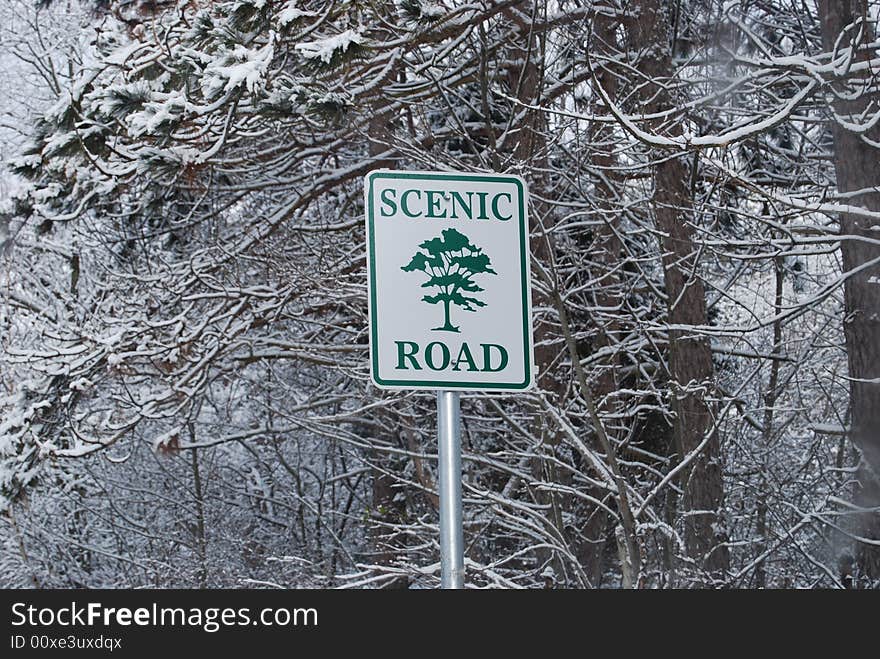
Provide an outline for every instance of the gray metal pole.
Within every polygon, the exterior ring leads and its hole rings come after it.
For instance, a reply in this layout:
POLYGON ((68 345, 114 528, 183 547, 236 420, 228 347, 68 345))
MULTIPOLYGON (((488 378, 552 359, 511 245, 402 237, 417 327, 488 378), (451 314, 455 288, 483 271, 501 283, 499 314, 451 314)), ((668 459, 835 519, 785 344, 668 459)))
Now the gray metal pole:
POLYGON ((464 585, 462 502, 461 475, 460 410, 459 393, 452 391, 437 391, 438 411, 438 431, 440 531, 441 587, 445 589, 461 589, 464 585))

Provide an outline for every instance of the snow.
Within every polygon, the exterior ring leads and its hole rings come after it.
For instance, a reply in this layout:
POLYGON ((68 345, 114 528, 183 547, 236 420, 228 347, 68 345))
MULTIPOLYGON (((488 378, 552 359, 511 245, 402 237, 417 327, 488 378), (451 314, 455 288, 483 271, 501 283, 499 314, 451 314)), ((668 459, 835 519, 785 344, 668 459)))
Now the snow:
POLYGON ((109 64, 119 65, 120 66, 124 64, 137 52, 147 47, 146 44, 139 42, 132 42, 121 47, 116 50, 107 57, 105 61, 109 64))
POLYGON ((429 18, 440 18, 448 13, 448 9, 437 3, 420 0, 419 5, 419 11, 422 16, 429 18))
POLYGON ((279 27, 286 27, 291 23, 301 18, 317 16, 315 12, 298 9, 294 0, 291 0, 279 14, 277 19, 279 27))
POLYGON ((45 119, 50 122, 56 122, 69 110, 73 99, 71 93, 65 90, 60 96, 57 101, 53 104, 45 111, 44 116, 45 119))
POLYGON ((160 448, 171 445, 173 443, 179 441, 181 430, 180 428, 175 428, 164 433, 156 435, 152 441, 152 448, 154 452, 158 452, 160 448))
POLYGON ((86 391, 94 386, 92 382, 88 379, 84 377, 81 377, 74 380, 69 384, 69 388, 73 391, 82 392, 86 391))
POLYGON ((128 117, 129 135, 135 137, 146 134, 155 134, 163 125, 178 120, 182 115, 187 103, 185 95, 182 91, 173 91, 157 101, 150 101, 146 103, 142 111, 133 113, 128 117))
POLYGON ((828 423, 824 424, 820 423, 814 423, 809 426, 810 429, 817 434, 840 436, 848 433, 848 429, 844 426, 840 424, 834 424, 828 423))
POLYGON ((242 46, 237 46, 219 61, 215 61, 206 68, 202 85, 207 97, 213 97, 221 88, 223 93, 228 93, 243 84, 250 93, 255 93, 264 79, 273 58, 275 37, 274 33, 270 33, 269 43, 255 50, 249 49, 242 46))
POLYGON ((32 198, 39 203, 43 203, 49 200, 57 197, 61 194, 63 190, 60 184, 56 183, 53 183, 33 193, 32 198))
POLYGON ((356 30, 349 29, 338 35, 315 41, 309 42, 303 42, 296 44, 295 49, 301 53, 306 59, 318 59, 325 63, 329 63, 333 57, 338 52, 346 53, 352 44, 361 45, 365 43, 366 39, 356 30))

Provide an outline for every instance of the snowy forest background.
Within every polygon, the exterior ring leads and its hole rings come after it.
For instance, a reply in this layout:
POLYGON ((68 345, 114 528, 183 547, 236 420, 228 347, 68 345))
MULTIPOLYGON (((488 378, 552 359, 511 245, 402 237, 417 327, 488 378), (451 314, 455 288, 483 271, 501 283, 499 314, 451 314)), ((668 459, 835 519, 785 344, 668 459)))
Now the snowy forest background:
POLYGON ((429 393, 377 391, 368 379, 362 175, 376 168, 512 172, 530 183, 538 387, 528 394, 462 397, 467 584, 476 587, 796 587, 865 588, 880 585, 880 63, 877 0, 65 0, 1 0, 0 5, 0 146, 5 167, 0 182, 0 587, 435 587, 438 583, 435 400, 429 393))

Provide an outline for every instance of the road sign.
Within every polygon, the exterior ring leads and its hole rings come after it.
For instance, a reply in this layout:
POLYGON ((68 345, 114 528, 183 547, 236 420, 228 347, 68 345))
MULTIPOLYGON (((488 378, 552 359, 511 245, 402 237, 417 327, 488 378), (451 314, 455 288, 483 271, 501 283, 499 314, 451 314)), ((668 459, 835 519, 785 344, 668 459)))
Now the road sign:
POLYGON ((534 381, 527 213, 528 195, 523 179, 513 175, 391 171, 381 170, 368 173, 365 183, 366 221, 368 253, 371 375, 375 385, 385 388, 481 390, 527 390, 534 381))

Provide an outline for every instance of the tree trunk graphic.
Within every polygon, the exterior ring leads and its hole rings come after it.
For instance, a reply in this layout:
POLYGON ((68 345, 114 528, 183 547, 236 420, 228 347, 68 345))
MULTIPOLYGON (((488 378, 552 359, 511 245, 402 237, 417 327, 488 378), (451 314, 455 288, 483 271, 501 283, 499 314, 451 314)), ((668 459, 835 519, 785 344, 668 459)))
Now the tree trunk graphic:
POLYGON ((461 330, 459 328, 452 325, 450 321, 450 299, 446 298, 448 299, 444 299, 444 323, 442 327, 433 328, 434 330, 441 331, 445 331, 458 332, 461 330))

